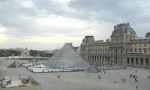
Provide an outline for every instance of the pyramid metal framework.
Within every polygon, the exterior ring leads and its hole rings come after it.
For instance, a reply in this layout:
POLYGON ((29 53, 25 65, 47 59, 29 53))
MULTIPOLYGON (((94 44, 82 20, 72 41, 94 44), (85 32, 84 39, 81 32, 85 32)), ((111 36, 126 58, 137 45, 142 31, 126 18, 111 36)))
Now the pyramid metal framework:
POLYGON ((68 68, 87 68, 88 67, 88 63, 87 63, 80 57, 81 56, 77 54, 73 48, 72 44, 70 43, 66 43, 63 47, 54 54, 50 60, 49 65, 51 66, 49 67, 55 68, 59 68, 63 69, 68 68))

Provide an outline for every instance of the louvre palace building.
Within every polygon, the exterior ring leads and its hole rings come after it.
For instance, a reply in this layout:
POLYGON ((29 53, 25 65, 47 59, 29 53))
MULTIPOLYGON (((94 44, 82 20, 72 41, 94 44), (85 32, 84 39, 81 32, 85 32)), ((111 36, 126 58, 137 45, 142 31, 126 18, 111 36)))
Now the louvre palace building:
POLYGON ((111 36, 109 40, 103 41, 105 40, 97 40, 97 42, 94 38, 94 36, 85 36, 85 37, 82 42, 80 48, 80 53, 81 57, 85 60, 91 65, 95 65, 99 66, 104 65, 111 65, 115 66, 117 65, 122 66, 126 66, 143 67, 150 68, 150 32, 148 33, 146 33, 145 38, 138 38, 137 34, 136 33, 130 25, 129 23, 122 23, 114 26, 114 29, 111 36))

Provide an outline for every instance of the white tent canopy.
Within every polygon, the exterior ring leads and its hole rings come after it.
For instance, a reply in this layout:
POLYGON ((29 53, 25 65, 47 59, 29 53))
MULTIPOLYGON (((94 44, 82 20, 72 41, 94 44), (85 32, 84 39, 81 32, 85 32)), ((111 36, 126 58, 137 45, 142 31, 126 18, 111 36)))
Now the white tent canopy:
POLYGON ((88 64, 75 52, 71 43, 66 43, 63 47, 54 54, 50 60, 50 67, 57 68, 75 68, 73 69, 78 68, 87 68, 88 66, 88 64))

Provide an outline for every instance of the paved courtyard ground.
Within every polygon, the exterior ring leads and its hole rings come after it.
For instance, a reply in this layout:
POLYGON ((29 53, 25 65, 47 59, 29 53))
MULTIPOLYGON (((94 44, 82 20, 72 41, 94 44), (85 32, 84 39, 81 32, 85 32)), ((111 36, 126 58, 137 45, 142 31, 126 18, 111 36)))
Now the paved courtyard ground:
MULTIPOLYGON (((39 87, 37 88, 40 90, 150 90, 150 79, 147 78, 150 78, 150 70, 145 69, 141 69, 129 68, 126 70, 107 70, 105 74, 103 73, 97 73, 79 72, 70 72, 44 73, 33 73, 29 71, 28 72, 25 68, 21 68, 15 69, 9 68, 5 74, 9 76, 28 76, 32 77, 40 83, 39 87), (138 77, 138 81, 136 84, 134 79, 129 77, 131 73, 133 74, 137 73, 136 74, 138 77), (138 88, 135 87, 138 86, 138 88), (58 77, 59 75, 59 79, 58 77), (102 79, 99 79, 100 78, 102 79)), ((14 90, 14 88, 12 89, 0 89, 1 90, 14 90)), ((25 90, 23 89, 18 89, 18 88, 15 90, 25 90)), ((33 90, 35 90, 34 87, 33 90)), ((30 90, 29 88, 28 90, 30 90)))

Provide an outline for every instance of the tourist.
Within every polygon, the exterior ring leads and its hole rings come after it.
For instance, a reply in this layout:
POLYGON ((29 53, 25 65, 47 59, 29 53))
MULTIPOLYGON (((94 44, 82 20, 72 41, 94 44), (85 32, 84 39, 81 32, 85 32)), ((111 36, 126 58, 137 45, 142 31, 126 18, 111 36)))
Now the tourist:
POLYGON ((136 85, 136 90, 138 90, 138 85, 136 85))
POLYGON ((57 75, 57 78, 60 79, 62 77, 59 75, 57 75))
POLYGON ((99 75, 97 75, 98 79, 101 79, 101 76, 99 75))

